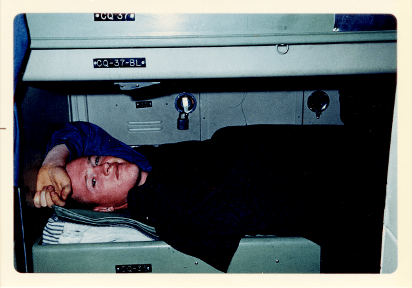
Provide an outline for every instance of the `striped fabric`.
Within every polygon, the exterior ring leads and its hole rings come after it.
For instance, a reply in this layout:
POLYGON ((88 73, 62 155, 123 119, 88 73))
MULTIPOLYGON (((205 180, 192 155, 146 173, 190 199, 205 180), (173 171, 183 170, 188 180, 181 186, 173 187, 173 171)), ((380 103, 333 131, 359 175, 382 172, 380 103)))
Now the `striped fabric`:
POLYGON ((42 243, 43 245, 52 244, 64 244, 87 243, 127 242, 148 241, 152 241, 155 240, 138 229, 129 225, 119 224, 107 225, 103 226, 83 224, 64 220, 59 218, 55 213, 48 221, 43 231, 42 243))
POLYGON ((49 218, 47 223, 43 231, 42 244, 57 244, 59 243, 59 239, 62 234, 64 230, 64 228, 65 222, 60 220, 56 215, 53 215, 53 216, 49 218))

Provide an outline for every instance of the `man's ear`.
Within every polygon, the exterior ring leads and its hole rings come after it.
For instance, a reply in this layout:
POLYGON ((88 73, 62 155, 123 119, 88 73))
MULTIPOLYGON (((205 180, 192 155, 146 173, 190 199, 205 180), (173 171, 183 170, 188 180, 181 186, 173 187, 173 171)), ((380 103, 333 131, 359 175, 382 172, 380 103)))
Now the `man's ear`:
POLYGON ((113 212, 114 210, 125 209, 127 208, 127 203, 124 204, 119 206, 113 207, 98 206, 94 208, 93 207, 93 211, 100 212, 113 212))
POLYGON ((125 209, 128 207, 127 203, 124 204, 120 206, 114 207, 114 210, 125 209))
POLYGON ((98 206, 94 208, 93 207, 93 211, 100 212, 112 212, 114 211, 114 207, 108 207, 98 206))

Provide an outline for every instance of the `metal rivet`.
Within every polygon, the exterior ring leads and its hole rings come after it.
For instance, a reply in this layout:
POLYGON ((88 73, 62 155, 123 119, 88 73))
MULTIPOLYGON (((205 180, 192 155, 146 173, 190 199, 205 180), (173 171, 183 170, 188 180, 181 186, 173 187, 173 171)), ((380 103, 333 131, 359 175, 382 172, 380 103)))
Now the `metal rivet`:
POLYGON ((281 261, 277 260, 276 259, 276 263, 279 263, 281 261))
POLYGON ((195 262, 195 265, 198 265, 198 262, 195 262))

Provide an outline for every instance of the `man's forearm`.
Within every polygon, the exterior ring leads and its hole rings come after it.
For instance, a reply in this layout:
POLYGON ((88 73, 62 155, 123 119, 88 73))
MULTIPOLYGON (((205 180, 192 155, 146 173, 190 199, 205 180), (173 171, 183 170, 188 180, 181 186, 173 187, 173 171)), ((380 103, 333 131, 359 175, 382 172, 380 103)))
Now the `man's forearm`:
POLYGON ((51 164, 54 166, 66 167, 67 161, 70 155, 70 153, 68 149, 65 144, 61 144, 55 146, 49 151, 44 160, 42 165, 47 165, 51 164))

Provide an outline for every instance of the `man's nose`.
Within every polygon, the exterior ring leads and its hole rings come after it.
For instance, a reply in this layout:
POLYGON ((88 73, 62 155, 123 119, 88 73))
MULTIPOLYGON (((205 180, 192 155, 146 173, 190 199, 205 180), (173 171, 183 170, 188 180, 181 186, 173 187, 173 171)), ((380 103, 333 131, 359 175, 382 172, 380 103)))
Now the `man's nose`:
POLYGON ((102 163, 101 167, 103 175, 108 176, 110 175, 113 169, 113 167, 114 163, 109 163, 107 162, 103 164, 102 163))

